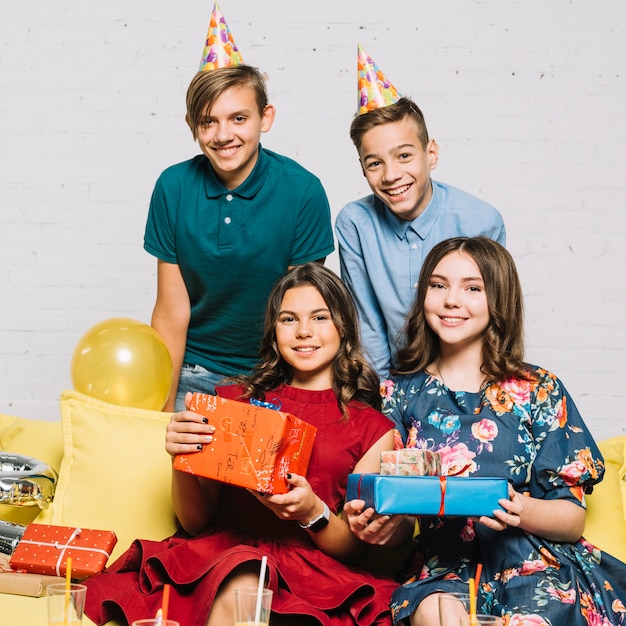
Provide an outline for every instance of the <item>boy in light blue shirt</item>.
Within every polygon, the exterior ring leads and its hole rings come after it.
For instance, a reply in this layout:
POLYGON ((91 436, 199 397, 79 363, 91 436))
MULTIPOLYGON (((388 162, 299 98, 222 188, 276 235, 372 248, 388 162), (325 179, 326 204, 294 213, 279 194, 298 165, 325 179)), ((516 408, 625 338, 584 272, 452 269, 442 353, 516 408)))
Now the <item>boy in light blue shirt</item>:
POLYGON ((500 213, 491 205, 457 188, 432 180, 430 173, 437 165, 439 148, 435 140, 429 137, 422 112, 410 99, 400 96, 360 46, 359 70, 363 66, 373 71, 361 72, 359 83, 360 109, 351 126, 350 134, 358 153, 362 169, 373 194, 349 203, 340 211, 335 224, 342 278, 353 295, 359 312, 364 346, 371 361, 383 380, 389 375, 398 346, 402 344, 403 326, 417 287, 417 281, 424 258, 438 242, 452 237, 485 235, 505 245, 505 227, 500 213), (375 93, 377 85, 367 81, 376 76, 388 99, 364 98, 368 90, 375 93))

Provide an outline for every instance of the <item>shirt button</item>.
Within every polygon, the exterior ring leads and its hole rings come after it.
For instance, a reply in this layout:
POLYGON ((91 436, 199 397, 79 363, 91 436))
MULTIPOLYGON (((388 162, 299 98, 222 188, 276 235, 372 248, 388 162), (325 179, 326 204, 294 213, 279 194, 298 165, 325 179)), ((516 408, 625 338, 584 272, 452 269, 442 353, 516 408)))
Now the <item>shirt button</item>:
POLYGON ((418 284, 416 281, 414 284, 414 289, 417 289, 418 285, 418 284))
POLYGON ((224 221, 226 224, 230 224, 232 220, 231 219, 230 217, 226 217, 224 220, 224 221))
POLYGON ((233 200, 233 195, 231 194, 227 194, 226 196, 226 200, 230 202, 231 201, 233 200))
POLYGON ((412 244, 411 248, 414 250, 418 249, 417 248, 417 244, 413 243, 415 244, 412 244))

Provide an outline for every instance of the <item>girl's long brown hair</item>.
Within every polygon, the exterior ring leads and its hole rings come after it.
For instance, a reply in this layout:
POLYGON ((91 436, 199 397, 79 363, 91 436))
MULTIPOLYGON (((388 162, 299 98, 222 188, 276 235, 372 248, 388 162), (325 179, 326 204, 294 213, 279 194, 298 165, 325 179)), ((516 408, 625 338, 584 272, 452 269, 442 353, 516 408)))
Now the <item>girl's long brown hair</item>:
POLYGON ((318 291, 324 300, 340 336, 340 348, 332 364, 332 386, 344 418, 348 419, 348 406, 356 400, 380 410, 381 402, 378 377, 363 355, 361 346, 357 311, 351 296, 344 284, 334 272, 316 262, 311 262, 293 268, 274 285, 266 306, 264 334, 259 353, 260 361, 249 377, 239 377, 235 379, 246 388, 244 396, 265 400, 265 393, 282 384, 289 384, 292 378, 292 371, 278 351, 275 330, 284 295, 291 288, 310 285, 318 291))
POLYGON ((532 375, 524 362, 523 317, 523 295, 515 264, 509 252, 498 243, 484 236, 471 238, 463 237, 449 239, 439 243, 428 254, 421 269, 416 296, 405 325, 406 345, 398 352, 395 373, 415 373, 425 368, 439 357, 439 339, 426 322, 424 314, 424 303, 431 275, 440 261, 451 252, 461 251, 469 255, 478 266, 484 282, 489 314, 489 322, 484 334, 482 349, 483 360, 481 369, 489 381, 502 381, 514 376, 528 379, 532 375))

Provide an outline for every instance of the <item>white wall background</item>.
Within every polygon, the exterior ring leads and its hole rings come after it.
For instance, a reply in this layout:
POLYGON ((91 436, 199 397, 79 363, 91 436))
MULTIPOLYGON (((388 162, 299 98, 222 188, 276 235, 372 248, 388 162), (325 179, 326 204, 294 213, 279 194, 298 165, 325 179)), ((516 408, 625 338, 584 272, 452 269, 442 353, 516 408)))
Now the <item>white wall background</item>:
MULTIPOLYGON (((356 108, 356 45, 360 41, 393 83, 419 103, 442 152, 435 177, 483 197, 501 210, 508 228, 508 247, 516 258, 526 293, 528 359, 556 372, 564 380, 597 439, 625 433, 626 353, 624 269, 626 265, 626 3, 621 0, 437 0, 343 0, 222 0, 221 7, 245 60, 269 74, 269 92, 279 116, 264 145, 298 160, 323 179, 335 214, 344 203, 367 192, 347 130, 356 108)), ((122 315, 148 322, 154 300, 156 261, 142 250, 144 224, 153 183, 163 168, 198 153, 183 119, 186 86, 197 69, 213 0, 147 1, 31 0, 4 5, 0 26, 0 412, 48 420, 58 419, 58 398, 62 389, 71 388, 70 359, 77 341, 95 322, 122 315)), ((338 270, 336 252, 328 264, 338 270)))

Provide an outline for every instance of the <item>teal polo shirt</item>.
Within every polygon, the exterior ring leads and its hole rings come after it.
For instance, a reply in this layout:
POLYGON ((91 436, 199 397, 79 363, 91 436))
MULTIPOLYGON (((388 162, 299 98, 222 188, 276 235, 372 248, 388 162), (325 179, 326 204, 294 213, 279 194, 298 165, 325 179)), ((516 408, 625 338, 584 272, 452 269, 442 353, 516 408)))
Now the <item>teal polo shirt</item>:
POLYGON ((166 169, 157 180, 151 200, 144 238, 144 250, 165 262, 179 265, 190 296, 191 314, 184 361, 200 365, 213 372, 229 375, 248 371, 257 363, 266 301, 275 282, 289 267, 328 256, 334 249, 329 202, 319 179, 294 161, 260 147, 260 154, 254 169, 244 183, 234 190, 227 190, 216 176, 207 158, 203 154, 166 169))

